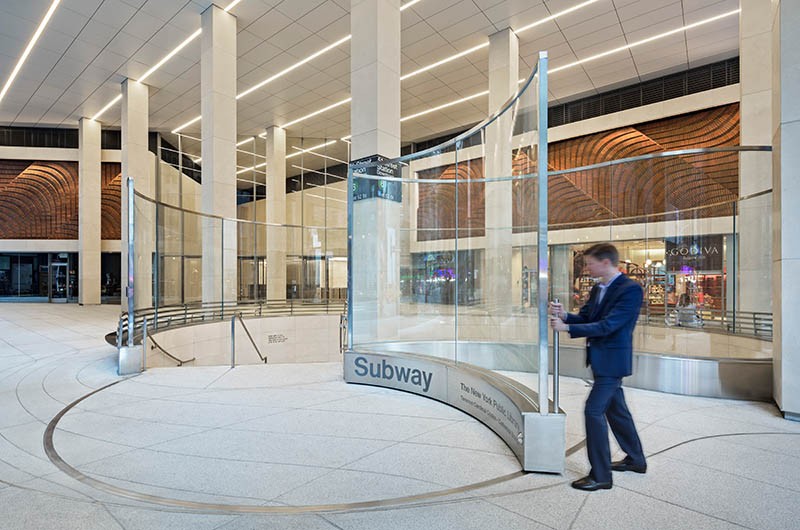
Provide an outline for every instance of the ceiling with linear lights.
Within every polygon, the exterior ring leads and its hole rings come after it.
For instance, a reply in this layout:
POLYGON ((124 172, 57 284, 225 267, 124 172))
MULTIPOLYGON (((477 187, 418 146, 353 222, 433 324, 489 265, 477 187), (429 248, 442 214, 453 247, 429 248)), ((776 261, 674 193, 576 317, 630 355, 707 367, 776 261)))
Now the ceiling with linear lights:
MULTIPOLYGON (((396 0, 409 6, 402 11, 402 72, 404 76, 467 50, 475 50, 403 80, 401 114, 406 117, 484 92, 488 86, 488 35, 509 26, 518 32, 520 43, 520 77, 528 75, 540 50, 547 50, 550 58, 550 103, 559 103, 738 55, 739 0, 396 0)), ((200 115, 200 38, 193 39, 153 72, 152 68, 200 29, 200 15, 212 2, 204 0, 62 0, 0 103, 0 125, 75 128, 80 117, 97 117, 107 127, 120 127, 120 104, 107 105, 120 95, 120 84, 125 78, 142 79, 150 88, 150 126, 175 143, 171 132, 200 115)), ((289 138, 305 138, 304 146, 319 145, 319 139, 347 137, 350 133, 350 105, 346 101, 350 95, 350 0, 241 0, 229 9, 238 21, 238 132, 240 140, 260 134, 271 125, 286 126, 289 138), (255 90, 249 90, 327 47, 330 49, 255 90), (301 118, 326 107, 334 107, 307 119, 301 118)), ((53 1, 49 0, 0 0, 0 83, 5 84, 53 1)), ((482 95, 402 122, 403 143, 426 139, 476 123, 488 115, 488 96, 482 95)), ((325 146, 326 151, 339 160, 347 157, 346 147, 325 146)), ((199 138, 200 123, 195 121, 180 132, 199 138)), ((199 143, 188 138, 182 147, 199 155, 199 143)), ((248 166, 248 155, 241 154, 239 165, 248 166)), ((216 4, 226 8, 233 0, 224 0, 216 4)))

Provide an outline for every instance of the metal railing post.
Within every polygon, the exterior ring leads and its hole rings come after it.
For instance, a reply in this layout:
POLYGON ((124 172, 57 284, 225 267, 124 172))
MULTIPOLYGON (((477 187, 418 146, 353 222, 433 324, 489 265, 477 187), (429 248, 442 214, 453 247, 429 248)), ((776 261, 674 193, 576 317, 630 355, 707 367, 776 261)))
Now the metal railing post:
MULTIPOLYGON (((559 369, 560 347, 560 335, 558 331, 554 330, 553 333, 553 407, 553 413, 558 414, 559 412, 559 369)), ((556 297, 553 302, 557 303, 560 301, 556 297)))
POLYGON ((134 226, 135 209, 134 202, 134 197, 135 191, 133 178, 129 176, 127 181, 128 197, 128 275, 127 297, 128 307, 128 333, 127 344, 131 349, 133 345, 134 317, 134 269, 135 265, 134 246, 135 233, 134 226))
POLYGON ((235 368, 235 328, 236 314, 231 318, 231 368, 235 368))
POLYGON ((144 316, 143 321, 143 327, 142 350, 142 371, 146 371, 146 363, 148 340, 148 321, 147 316, 144 316))

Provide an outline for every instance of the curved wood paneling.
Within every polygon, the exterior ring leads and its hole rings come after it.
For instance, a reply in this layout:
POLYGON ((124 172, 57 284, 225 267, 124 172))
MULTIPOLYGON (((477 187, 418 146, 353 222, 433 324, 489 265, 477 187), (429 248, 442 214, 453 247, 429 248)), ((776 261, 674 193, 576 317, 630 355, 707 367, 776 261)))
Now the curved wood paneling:
POLYGON ((117 163, 103 163, 101 167, 101 239, 106 240, 117 240, 121 239, 121 164, 117 163))
POLYGON ((39 162, 3 161, 0 180, 0 239, 78 239, 78 165, 74 162, 39 162))
POLYGON ((475 159, 463 163, 420 171, 418 177, 424 179, 457 179, 465 181, 457 184, 452 183, 438 184, 419 184, 419 206, 417 210, 417 241, 425 241, 456 238, 455 226, 458 226, 458 237, 476 237, 485 235, 485 202, 483 182, 470 182, 468 180, 482 178, 484 170, 483 159, 475 159), (456 201, 456 189, 458 193, 458 201, 456 201))

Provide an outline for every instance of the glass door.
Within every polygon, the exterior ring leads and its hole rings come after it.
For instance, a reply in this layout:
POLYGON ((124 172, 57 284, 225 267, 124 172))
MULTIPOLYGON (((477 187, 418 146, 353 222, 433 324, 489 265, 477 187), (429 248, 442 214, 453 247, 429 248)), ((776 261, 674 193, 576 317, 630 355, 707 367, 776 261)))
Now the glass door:
POLYGON ((68 264, 64 262, 51 262, 49 269, 49 286, 50 284, 49 296, 50 302, 61 303, 65 303, 67 301, 68 293, 68 264))

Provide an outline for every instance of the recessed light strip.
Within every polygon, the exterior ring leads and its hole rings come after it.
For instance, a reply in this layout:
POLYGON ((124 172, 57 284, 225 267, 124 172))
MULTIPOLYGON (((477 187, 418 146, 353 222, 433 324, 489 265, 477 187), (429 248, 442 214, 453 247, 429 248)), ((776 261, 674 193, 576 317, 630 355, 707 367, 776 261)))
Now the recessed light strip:
MULTIPOLYGON (((138 81, 142 82, 186 46, 201 34, 202 28, 200 28, 180 44, 163 58, 154 66, 147 71, 138 81)), ((97 120, 100 116, 120 100, 122 96, 120 95, 105 106, 91 119, 97 120)), ((223 9, 228 12, 243 0, 235 0, 223 9)), ((60 1, 61 0, 54 0, 54 6, 60 1)), ((0 99, 2 99, 2 95, 0 95, 0 99)), ((178 129, 172 132, 175 133, 178 129)), ((51 10, 55 8, 52 6, 51 10)))
POLYGON ((534 22, 521 28, 514 30, 515 33, 518 34, 550 21, 567 14, 570 13, 597 2, 598 0, 589 0, 566 9, 554 14, 534 22))
POLYGON ((269 83, 285 75, 316 58, 350 40, 352 36, 348 34, 347 36, 320 50, 307 57, 285 69, 249 88, 236 96, 237 100, 268 84, 269 83))
POLYGON ((401 12, 409 8, 423 0, 410 0, 412 1, 408 2, 400 7, 401 12))
POLYGON ((268 164, 265 162, 254 166, 245 168, 240 170, 236 172, 237 175, 250 171, 254 170, 261 167, 264 167, 268 164))
POLYGON ((11 73, 7 81, 0 92, 0 102, 3 99, 22 67, 33 48, 43 32, 60 2, 60 0, 54 0, 45 15, 19 59, 11 73))
POLYGON ((170 59, 200 35, 203 28, 199 28, 191 35, 174 49, 165 56, 155 65, 148 70, 143 76, 138 79, 139 82, 143 82, 153 73, 166 63, 170 59))
MULTIPOLYGON (((489 40, 483 43, 443 59, 401 76, 401 81, 409 78, 447 63, 470 54, 474 52, 489 46, 489 40)), ((534 22, 517 30, 513 30, 518 34, 564 15, 580 9, 596 2, 600 0, 589 0, 534 22)))
POLYGON ((96 114, 90 119, 97 121, 100 116, 117 103, 122 99, 122 94, 119 94, 96 114))
POLYGON ((284 157, 287 159, 322 148, 323 147, 336 143, 337 140, 331 140, 321 144, 311 147, 304 149, 294 146, 291 147, 296 150, 298 151, 284 157))
POLYGON ((604 52, 549 70, 548 73, 554 73, 575 66, 582 64, 642 45, 678 33, 682 32, 740 13, 741 9, 737 9, 706 19, 660 34, 644 39, 604 52))
POLYGON ((485 96, 489 94, 488 90, 453 101, 449 102, 427 110, 423 111, 417 113, 400 119, 400 123, 409 120, 440 110, 465 102, 480 97, 485 96))
POLYGON ((175 129, 171 131, 171 133, 176 134, 181 130, 195 123, 201 119, 200 115, 199 117, 194 118, 175 129))
POLYGON ((345 99, 328 106, 285 124, 280 127, 286 128, 305 120, 343 105, 348 103, 352 100, 351 96, 345 99))
MULTIPOLYGON (((660 34, 620 47, 610 50, 555 68, 549 70, 548 75, 554 73, 582 64, 645 44, 678 33, 704 25, 739 13, 741 9, 737 9, 729 12, 706 19, 660 34)), ((401 122, 415 118, 480 96, 488 94, 488 90, 487 91, 454 101, 401 119, 401 122)), ((526 79, 521 79, 517 82, 523 83, 526 79)))

